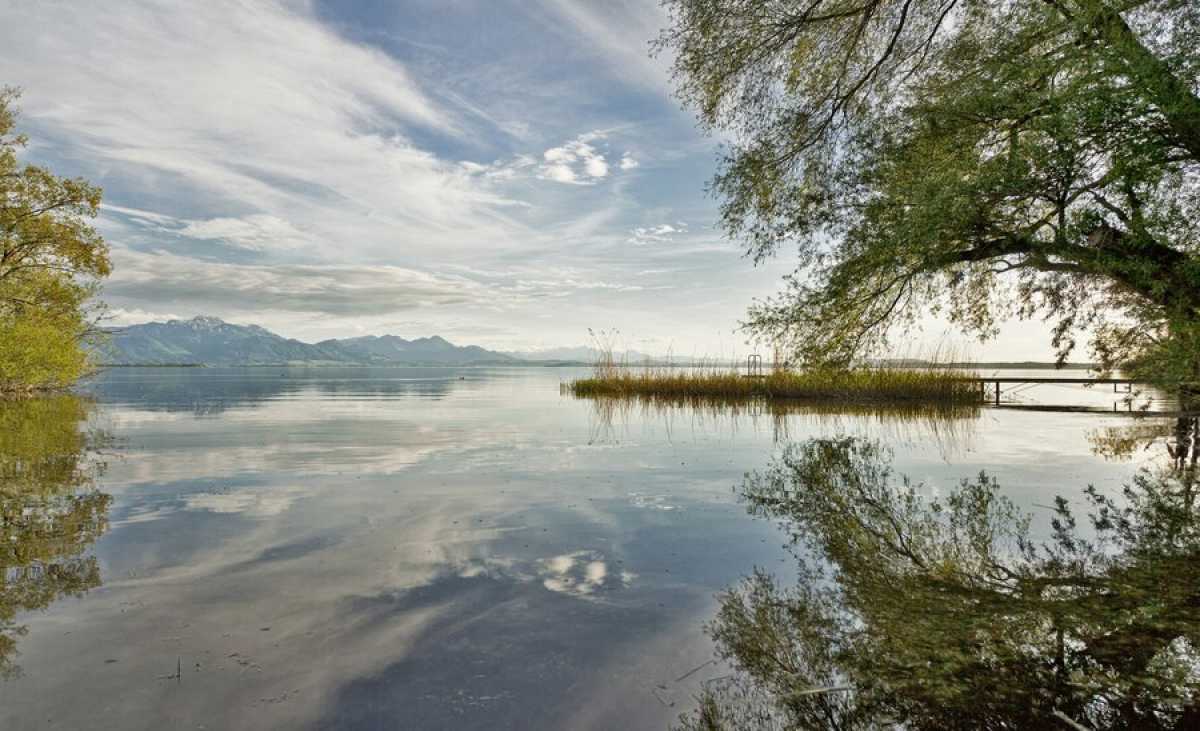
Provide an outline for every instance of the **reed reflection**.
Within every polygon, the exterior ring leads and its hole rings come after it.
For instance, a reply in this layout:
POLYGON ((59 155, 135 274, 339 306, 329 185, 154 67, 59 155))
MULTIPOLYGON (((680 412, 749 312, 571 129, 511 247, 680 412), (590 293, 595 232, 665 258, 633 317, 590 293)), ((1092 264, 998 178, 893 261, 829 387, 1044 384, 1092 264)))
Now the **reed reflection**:
POLYGON ((18 613, 46 608, 61 597, 78 596, 102 584, 97 560, 86 552, 107 527, 107 516, 111 498, 96 488, 96 481, 105 467, 98 450, 109 440, 104 433, 85 427, 91 404, 70 394, 51 397, 0 401, 0 607, 0 678, 19 676, 17 642, 27 629, 17 622, 18 613))
POLYGON ((775 443, 785 443, 792 439, 793 429, 802 425, 818 427, 825 431, 837 431, 852 423, 875 425, 882 436, 894 441, 917 440, 937 445, 942 452, 955 452, 968 442, 980 411, 978 406, 932 406, 912 404, 834 404, 781 400, 743 399, 688 399, 608 397, 588 397, 592 407, 589 443, 610 444, 620 442, 627 426, 633 420, 650 421, 662 424, 670 435, 684 428, 705 432, 735 432, 744 428, 756 433, 770 432, 775 443))
POLYGON ((1005 497, 995 479, 982 473, 941 496, 892 470, 889 450, 874 440, 815 439, 788 448, 767 470, 748 478, 741 492, 752 514, 778 521, 789 533, 800 579, 791 587, 760 571, 724 594, 709 631, 734 674, 707 683, 698 710, 680 719, 680 729, 903 728, 911 729, 994 728, 1184 729, 1200 727, 1200 517, 1194 461, 1141 471, 1114 498, 1089 487, 1054 499, 1048 539, 1034 539, 1030 519, 1005 497))

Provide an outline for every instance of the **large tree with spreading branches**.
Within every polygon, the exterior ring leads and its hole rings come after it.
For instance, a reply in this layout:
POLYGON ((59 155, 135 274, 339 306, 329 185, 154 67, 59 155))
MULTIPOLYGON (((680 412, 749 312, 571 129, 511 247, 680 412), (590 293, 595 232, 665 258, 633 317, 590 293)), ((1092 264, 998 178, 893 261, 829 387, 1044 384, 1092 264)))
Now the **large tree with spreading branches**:
POLYGON ((846 363, 887 347, 889 336, 929 314, 942 314, 968 332, 987 338, 1005 317, 1043 317, 1053 323, 1053 343, 1064 360, 1086 332, 1093 352, 1106 366, 1137 365, 1162 379, 1195 380, 1200 360, 1200 3, 1188 0, 664 0, 673 18, 658 44, 674 54, 678 93, 706 126, 731 140, 711 187, 722 202, 723 225, 758 261, 786 247, 798 249, 800 263, 777 296, 753 304, 746 325, 757 336, 788 345, 808 362, 846 363))

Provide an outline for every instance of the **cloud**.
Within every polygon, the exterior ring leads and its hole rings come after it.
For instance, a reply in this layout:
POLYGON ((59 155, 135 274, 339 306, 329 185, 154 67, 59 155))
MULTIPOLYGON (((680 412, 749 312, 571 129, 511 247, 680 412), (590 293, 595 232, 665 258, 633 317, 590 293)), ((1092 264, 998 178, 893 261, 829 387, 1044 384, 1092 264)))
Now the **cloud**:
POLYGON ((106 204, 101 207, 104 215, 103 223, 123 223, 128 225, 120 229, 119 237, 134 232, 149 233, 151 237, 161 238, 163 234, 190 239, 219 241, 228 246, 254 252, 306 250, 309 254, 320 252, 322 242, 284 220, 268 214, 249 214, 239 217, 222 217, 186 219, 120 206, 106 204))
POLYGON ((107 326, 122 326, 138 324, 153 321, 165 321, 181 319, 178 314, 155 311, 149 311, 138 308, 122 308, 118 307, 109 309, 105 314, 103 324, 107 326))
POLYGON ((103 214, 110 214, 114 213, 134 223, 145 226, 169 226, 178 225, 178 219, 154 212, 111 204, 106 202, 102 205, 101 210, 103 214))
POLYGON ((117 4, 82 4, 67 13, 50 3, 0 3, 0 43, 5 49, 5 82, 25 87, 22 121, 38 140, 73 160, 86 160, 92 172, 123 181, 115 190, 107 184, 108 200, 130 210, 154 209, 137 223, 157 223, 154 214, 201 221, 179 233, 188 236, 215 235, 231 245, 257 251, 330 241, 338 246, 323 252, 327 258, 378 257, 395 249, 396 241, 420 241, 443 250, 472 248, 480 239, 519 242, 528 230, 503 212, 523 203, 495 187, 499 181, 479 178, 433 153, 434 146, 465 139, 478 117, 431 96, 404 66, 380 50, 349 41, 313 17, 308 3, 214 1, 189 5, 185 11, 161 2, 131 0, 117 4), (139 202, 146 195, 159 197, 157 206, 139 202))
POLYGON ((104 298, 114 304, 122 324, 174 318, 143 310, 132 303, 149 300, 162 303, 173 311, 210 314, 242 313, 236 319, 264 325, 263 310, 279 313, 310 313, 346 318, 376 317, 418 310, 465 308, 469 311, 501 312, 517 306, 589 292, 633 293, 648 289, 642 285, 608 281, 568 269, 530 268, 521 273, 495 273, 484 276, 429 272, 400 266, 288 264, 262 265, 200 260, 161 250, 142 252, 119 248, 113 251, 114 273, 105 285, 104 298))
POLYGON ((591 143, 604 137, 603 133, 593 131, 583 134, 560 146, 547 149, 543 154, 543 162, 538 171, 538 177, 557 182, 571 184, 591 184, 607 176, 609 172, 609 165, 605 158, 591 143))
POLYGON ((254 311, 263 309, 351 316, 387 314, 428 307, 468 304, 498 305, 513 301, 514 293, 488 287, 462 276, 438 275, 397 266, 319 265, 244 265, 198 260, 161 251, 146 253, 121 249, 114 251, 115 273, 104 289, 107 299, 148 299, 171 304, 171 308, 204 312, 214 309, 254 311))
POLYGON ((459 162, 461 169, 471 175, 498 181, 512 180, 538 168, 538 160, 531 155, 520 154, 507 161, 498 160, 489 165, 468 161, 459 162))
POLYGON ((544 293, 548 296, 569 296, 573 290, 609 290, 621 292, 643 291, 644 286, 619 283, 593 279, 579 278, 569 276, 561 279, 518 279, 513 287, 514 291, 523 291, 544 293))
MULTIPOLYGON (((600 151, 594 143, 607 138, 608 132, 593 130, 582 134, 557 146, 546 149, 539 157, 528 154, 519 154, 507 160, 498 160, 489 165, 466 161, 460 162, 458 167, 470 175, 495 181, 532 177, 558 183, 580 185, 592 185, 609 176, 611 166, 604 153, 600 151)), ((622 170, 629 170, 639 165, 627 152, 617 165, 622 170)))
POLYGON ((669 88, 671 55, 651 56, 650 43, 670 21, 669 13, 657 3, 640 0, 609 0, 603 3, 592 3, 575 0, 541 0, 541 5, 564 21, 562 26, 573 30, 614 72, 622 81, 640 86, 653 93, 662 93, 669 88))
POLYGON ((264 214, 254 214, 241 218, 220 217, 203 220, 188 221, 179 231, 179 235, 199 239, 218 239, 236 247, 252 250, 263 250, 275 248, 297 248, 313 246, 316 242, 287 222, 277 217, 264 214))
POLYGON ((671 241, 674 236, 688 233, 687 223, 683 222, 677 222, 673 224, 663 224, 647 227, 637 227, 632 230, 626 242, 641 246, 652 243, 663 243, 671 241))
POLYGON ((453 270, 462 272, 484 282, 494 283, 506 291, 515 292, 536 293, 538 297, 555 296, 566 296, 577 290, 609 290, 621 292, 642 291, 644 286, 605 280, 596 276, 594 271, 590 273, 575 268, 546 266, 530 266, 526 265, 505 270, 489 270, 466 266, 454 266, 453 270))

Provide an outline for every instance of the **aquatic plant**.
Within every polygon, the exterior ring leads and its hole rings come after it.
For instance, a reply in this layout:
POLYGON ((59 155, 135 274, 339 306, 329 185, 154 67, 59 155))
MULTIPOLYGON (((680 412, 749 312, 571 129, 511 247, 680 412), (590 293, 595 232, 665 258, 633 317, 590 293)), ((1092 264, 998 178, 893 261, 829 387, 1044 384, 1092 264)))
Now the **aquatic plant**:
POLYGON ((673 402, 742 401, 753 399, 822 401, 854 404, 895 403, 966 405, 979 403, 983 396, 977 381, 965 370, 939 366, 936 358, 924 367, 901 367, 881 365, 864 365, 846 369, 827 368, 792 370, 776 357, 769 369, 750 362, 744 371, 736 364, 711 361, 684 366, 648 362, 640 365, 617 361, 610 342, 598 340, 599 352, 591 377, 575 380, 564 387, 576 397, 604 397, 661 399, 673 402))

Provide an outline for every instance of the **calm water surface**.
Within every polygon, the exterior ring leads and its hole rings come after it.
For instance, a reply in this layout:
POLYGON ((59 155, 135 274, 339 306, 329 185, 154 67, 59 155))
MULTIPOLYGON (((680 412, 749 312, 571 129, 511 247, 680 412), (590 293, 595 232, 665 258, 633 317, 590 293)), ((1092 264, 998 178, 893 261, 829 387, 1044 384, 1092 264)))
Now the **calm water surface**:
MULTIPOLYGON (((764 468, 786 443, 842 434, 881 438, 895 455, 895 466, 936 494, 985 469, 997 477, 1009 497, 1034 516, 1035 535, 1048 531, 1048 501, 1091 484, 1111 494, 1159 449, 1111 456, 1125 429, 1155 430, 1125 414, 1036 412, 990 408, 949 420, 871 414, 611 408, 559 395, 559 383, 582 373, 566 369, 213 369, 113 369, 86 386, 95 406, 6 407, 6 478, 41 481, 6 493, 5 603, 0 606, 0 728, 160 729, 165 728, 559 729, 664 728, 691 704, 702 683, 724 673, 702 628, 717 607, 714 595, 758 566, 789 579, 785 537, 771 521, 751 518, 735 492, 745 473, 764 468), (54 457, 42 469, 21 449, 54 457), (90 453, 70 435, 90 438, 90 453)), ((1018 394, 1027 403, 1071 403, 1110 409, 1116 397, 1110 391, 1051 386, 1018 394)))

